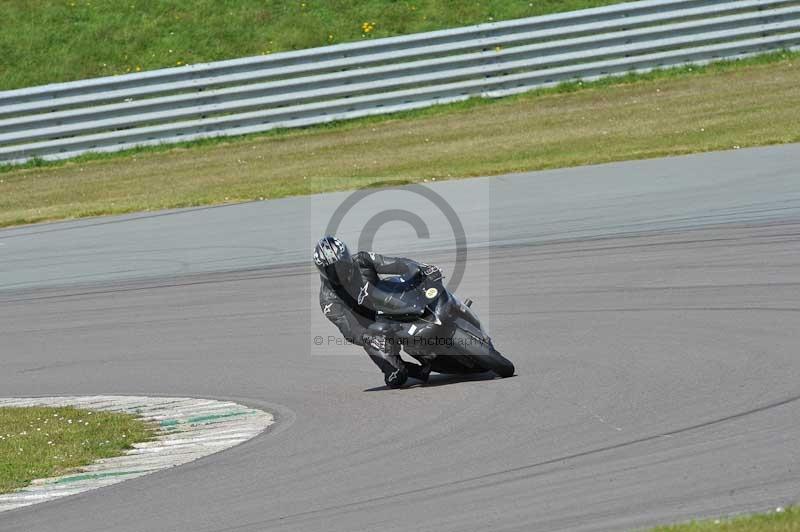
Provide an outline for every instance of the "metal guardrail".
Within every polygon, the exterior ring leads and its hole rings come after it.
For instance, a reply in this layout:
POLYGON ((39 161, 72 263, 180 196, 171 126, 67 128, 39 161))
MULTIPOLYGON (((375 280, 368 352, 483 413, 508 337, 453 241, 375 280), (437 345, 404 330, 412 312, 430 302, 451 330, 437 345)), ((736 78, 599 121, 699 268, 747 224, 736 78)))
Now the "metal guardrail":
POLYGON ((413 109, 475 97, 498 97, 578 79, 588 80, 608 76, 747 56, 782 49, 800 49, 800 0, 643 0, 593 9, 275 54, 0 92, 0 163, 19 163, 33 158, 64 159, 88 152, 111 152, 144 145, 179 142, 207 137, 237 135, 413 109))

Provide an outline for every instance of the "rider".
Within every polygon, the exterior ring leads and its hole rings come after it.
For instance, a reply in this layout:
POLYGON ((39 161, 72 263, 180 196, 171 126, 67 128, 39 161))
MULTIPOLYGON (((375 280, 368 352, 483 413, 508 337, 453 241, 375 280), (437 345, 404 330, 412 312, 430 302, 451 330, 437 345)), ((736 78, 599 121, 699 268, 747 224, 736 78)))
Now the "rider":
POLYGON ((385 257, 375 253, 361 251, 352 256, 343 241, 328 235, 316 244, 313 259, 321 275, 320 305, 324 315, 337 326, 342 334, 349 342, 362 346, 373 361, 384 373, 386 384, 391 387, 400 387, 411 377, 427 383, 431 363, 423 359, 422 365, 405 362, 400 356, 400 345, 391 339, 391 326, 376 321, 376 311, 371 308, 368 299, 372 291, 380 281, 379 274, 399 275, 407 281, 420 272, 423 265, 409 259, 385 257))

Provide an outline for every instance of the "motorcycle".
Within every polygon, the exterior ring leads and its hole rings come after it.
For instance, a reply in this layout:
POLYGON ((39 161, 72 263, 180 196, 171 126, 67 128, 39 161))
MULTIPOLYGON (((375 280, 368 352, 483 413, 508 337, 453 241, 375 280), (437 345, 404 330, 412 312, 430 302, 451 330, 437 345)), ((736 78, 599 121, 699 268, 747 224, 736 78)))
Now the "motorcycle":
POLYGON ((482 326, 477 316, 471 309, 472 301, 468 299, 462 302, 445 288, 441 271, 436 266, 427 266, 412 280, 396 278, 382 280, 372 299, 377 324, 393 341, 401 344, 408 354, 416 358, 426 358, 431 361, 433 371, 448 374, 475 373, 491 371, 503 378, 511 377, 515 371, 514 364, 496 350, 491 339, 482 326))

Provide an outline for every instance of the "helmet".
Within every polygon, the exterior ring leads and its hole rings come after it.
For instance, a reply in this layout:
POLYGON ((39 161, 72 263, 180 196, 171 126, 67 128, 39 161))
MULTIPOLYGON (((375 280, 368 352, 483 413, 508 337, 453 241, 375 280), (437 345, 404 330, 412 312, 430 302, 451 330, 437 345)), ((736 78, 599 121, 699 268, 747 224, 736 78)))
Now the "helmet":
POLYGON ((313 256, 313 260, 321 275, 330 282, 340 284, 343 279, 351 280, 355 266, 347 246, 340 240, 332 236, 325 236, 316 244, 313 256))

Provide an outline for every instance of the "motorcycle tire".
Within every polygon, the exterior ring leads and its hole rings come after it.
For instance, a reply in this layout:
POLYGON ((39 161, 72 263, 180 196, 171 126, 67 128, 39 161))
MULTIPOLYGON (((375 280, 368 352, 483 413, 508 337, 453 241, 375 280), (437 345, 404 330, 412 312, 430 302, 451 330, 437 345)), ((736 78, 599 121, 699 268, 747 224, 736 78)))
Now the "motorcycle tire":
POLYGON ((515 372, 515 368, 512 362, 506 358, 493 347, 490 342, 478 338, 469 332, 457 329, 455 336, 467 339, 469 340, 460 344, 465 347, 465 354, 468 355, 477 365, 486 371, 491 371, 503 378, 512 377, 515 372))

